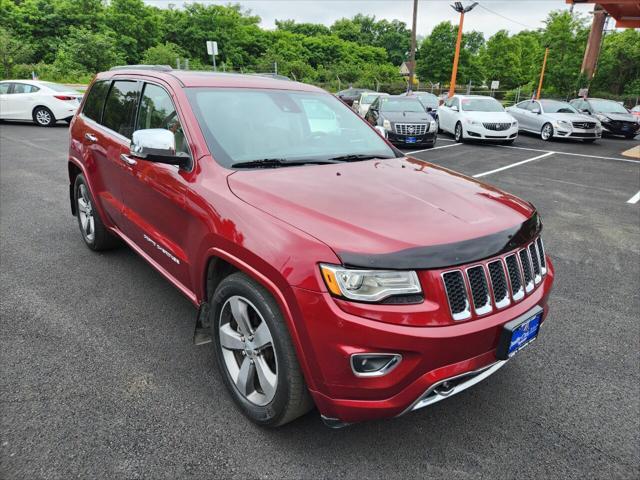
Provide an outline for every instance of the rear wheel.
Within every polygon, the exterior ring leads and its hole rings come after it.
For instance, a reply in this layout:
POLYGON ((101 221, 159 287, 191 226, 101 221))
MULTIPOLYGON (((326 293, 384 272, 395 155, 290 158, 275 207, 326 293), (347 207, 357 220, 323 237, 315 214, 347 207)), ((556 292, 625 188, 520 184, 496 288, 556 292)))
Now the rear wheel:
POLYGON ((294 348, 283 317, 275 300, 262 286, 243 273, 239 272, 227 277, 220 283, 211 300, 211 323, 214 352, 225 384, 236 404, 245 415, 257 424, 275 427, 289 422, 309 411, 313 404, 300 370, 294 348))
POLYGON ((34 109, 33 114, 33 119, 35 123, 39 126, 46 127, 50 127, 55 125, 56 119, 52 112, 46 107, 41 106, 34 109))
POLYGON ((455 141, 459 143, 464 142, 464 137, 463 130, 462 126, 460 122, 458 122, 455 127, 454 136, 455 141))
POLYGON ((541 131, 541 139, 544 141, 549 141, 553 139, 553 132, 554 134, 553 126, 549 123, 545 123, 542 128, 541 131))

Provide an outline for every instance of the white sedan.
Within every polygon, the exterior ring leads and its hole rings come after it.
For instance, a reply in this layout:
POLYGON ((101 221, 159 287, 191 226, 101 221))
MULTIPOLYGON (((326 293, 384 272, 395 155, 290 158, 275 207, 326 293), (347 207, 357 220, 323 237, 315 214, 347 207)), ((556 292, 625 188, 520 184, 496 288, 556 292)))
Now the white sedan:
POLYGON ((67 86, 50 82, 23 80, 6 80, 0 82, 0 120, 30 120, 40 126, 53 126, 59 120, 70 121, 78 108, 83 95, 67 86))
POLYGON ((498 101, 491 97, 468 95, 456 95, 446 100, 438 109, 438 115, 440 129, 453 134, 457 142, 462 142, 466 140, 479 140, 499 142, 507 144, 512 144, 518 134, 518 121, 510 115, 498 101))

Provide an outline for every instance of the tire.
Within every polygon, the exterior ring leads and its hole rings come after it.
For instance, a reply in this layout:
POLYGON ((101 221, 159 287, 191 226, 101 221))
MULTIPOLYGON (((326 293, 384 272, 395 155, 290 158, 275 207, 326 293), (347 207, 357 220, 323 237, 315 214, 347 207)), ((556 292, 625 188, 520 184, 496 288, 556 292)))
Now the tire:
POLYGON ((281 426, 307 413, 314 405, 307 389, 288 330, 277 303, 267 290, 245 274, 239 272, 230 275, 221 282, 210 300, 210 322, 213 340, 212 345, 221 375, 230 394, 241 412, 256 424, 271 427, 281 426))
POLYGON ((456 142, 460 143, 464 143, 465 140, 462 126, 460 122, 459 122, 455 124, 454 133, 454 138, 456 142))
POLYGON ((33 120, 36 125, 43 127, 51 127, 55 126, 57 120, 51 111, 47 107, 41 106, 35 108, 33 112, 33 120))
POLYGON ((514 143, 515 139, 511 139, 511 140, 504 141, 502 144, 506 146, 512 145, 514 143))
POLYGON ((548 122, 542 126, 540 136, 543 141, 549 141, 553 140, 553 134, 554 132, 552 124, 548 122))
POLYGON ((100 217, 99 213, 95 208, 95 202, 87 185, 86 179, 82 174, 78 174, 75 180, 74 187, 74 200, 76 208, 76 214, 82 237, 88 248, 95 251, 101 251, 111 249, 119 245, 119 240, 108 231, 100 217))
POLYGON ((625 134, 625 139, 626 139, 630 140, 635 138, 636 134, 627 134, 626 136, 625 134))
POLYGON ((582 139, 583 143, 593 143, 597 140, 595 139, 582 139))

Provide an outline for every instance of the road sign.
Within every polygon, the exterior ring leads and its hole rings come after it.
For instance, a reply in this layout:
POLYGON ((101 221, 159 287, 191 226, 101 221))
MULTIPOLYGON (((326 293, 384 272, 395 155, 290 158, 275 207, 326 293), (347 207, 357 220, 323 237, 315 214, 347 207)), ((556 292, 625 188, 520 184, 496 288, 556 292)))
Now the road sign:
POLYGON ((495 80, 491 82, 491 90, 495 90, 499 88, 499 81, 495 80))
POLYGON ((582 98, 586 98, 588 95, 588 88, 580 88, 579 91, 578 96, 582 98))
POLYGON ((207 41, 206 43, 207 47, 207 51, 208 55, 218 55, 218 48, 217 41, 207 41))
POLYGON ((400 67, 400 74, 404 76, 408 76, 410 72, 409 69, 407 62, 403 62, 400 67))

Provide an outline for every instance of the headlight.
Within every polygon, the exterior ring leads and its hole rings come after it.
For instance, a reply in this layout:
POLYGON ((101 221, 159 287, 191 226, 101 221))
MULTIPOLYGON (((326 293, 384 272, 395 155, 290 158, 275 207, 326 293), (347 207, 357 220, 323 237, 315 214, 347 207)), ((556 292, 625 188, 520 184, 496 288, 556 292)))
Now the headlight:
POLYGON ((568 121, 564 120, 558 120, 556 123, 558 127, 570 128, 572 127, 572 123, 568 121))
POLYGON ((513 121, 515 122, 512 122, 511 126, 513 127, 517 127, 518 126, 518 122, 517 121, 513 121))
POLYGON ((380 301, 391 296, 417 294, 422 293, 422 291, 418 277, 415 271, 360 270, 346 268, 334 265, 321 264, 320 268, 327 287, 332 294, 352 300, 368 302, 375 302, 380 301))
POLYGON ((602 122, 609 122, 609 118, 604 115, 595 113, 595 117, 602 122))
POLYGON ((389 120, 385 119, 383 121, 383 128, 386 130, 391 131, 391 124, 389 120))
POLYGON ((436 121, 431 119, 429 129, 430 131, 434 131, 436 129, 437 125, 436 121))
POLYGON ((465 121, 468 124, 474 125, 478 125, 481 123, 470 118, 466 118, 465 121))

